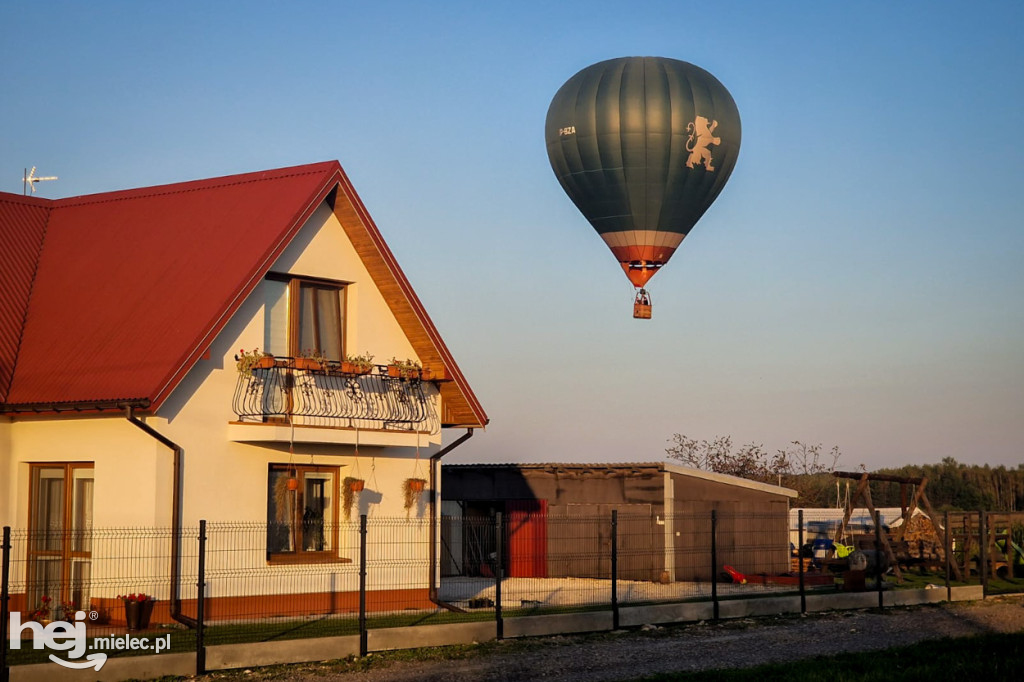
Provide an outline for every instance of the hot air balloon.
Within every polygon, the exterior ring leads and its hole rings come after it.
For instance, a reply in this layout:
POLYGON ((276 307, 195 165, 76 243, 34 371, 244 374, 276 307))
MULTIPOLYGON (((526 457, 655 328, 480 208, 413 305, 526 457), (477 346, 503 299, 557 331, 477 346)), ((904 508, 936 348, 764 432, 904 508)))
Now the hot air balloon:
POLYGON ((545 135, 550 164, 562 187, 611 250, 637 291, 633 317, 650 318, 650 297, 644 286, 669 260, 682 241, 720 193, 736 164, 741 138, 740 116, 731 94, 712 74, 688 62, 660 57, 626 57, 599 62, 576 73, 556 92, 546 116, 545 135))

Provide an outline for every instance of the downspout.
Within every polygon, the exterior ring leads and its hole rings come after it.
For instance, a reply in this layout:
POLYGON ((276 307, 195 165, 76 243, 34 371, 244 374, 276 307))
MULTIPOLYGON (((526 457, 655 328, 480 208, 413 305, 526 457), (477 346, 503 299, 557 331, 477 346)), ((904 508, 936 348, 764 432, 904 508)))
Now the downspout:
POLYGON ((430 500, 430 553, 429 564, 430 568, 429 589, 429 600, 436 605, 451 611, 464 612, 463 609, 442 601, 438 597, 437 578, 438 568, 437 564, 438 560, 439 503, 438 492, 439 475, 438 468, 441 458, 473 436, 474 428, 468 428, 467 433, 449 445, 430 457, 429 469, 430 473, 430 487, 431 491, 430 500))
POLYGON ((196 620, 181 613, 180 586, 180 552, 181 530, 182 448, 178 445, 158 432, 134 415, 134 406, 125 406, 127 420, 142 430, 172 451, 173 460, 172 507, 172 538, 170 558, 170 566, 171 586, 169 603, 171 618, 195 630, 198 624, 196 620))

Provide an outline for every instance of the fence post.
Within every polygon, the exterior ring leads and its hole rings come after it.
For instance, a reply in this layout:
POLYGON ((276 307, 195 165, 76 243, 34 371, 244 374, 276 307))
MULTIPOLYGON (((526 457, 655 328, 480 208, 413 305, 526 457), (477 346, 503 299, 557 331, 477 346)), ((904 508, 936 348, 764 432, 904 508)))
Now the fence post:
POLYGON ((987 516, 985 511, 979 509, 979 573, 981 577, 981 583, 983 590, 983 595, 987 597, 989 593, 988 586, 989 569, 988 562, 988 539, 987 516))
POLYGON ((0 681, 9 682, 9 671, 7 664, 9 612, 9 575, 11 540, 11 529, 8 525, 3 527, 2 554, 0 573, 0 681))
POLYGON ((495 602, 496 636, 496 640, 502 640, 504 635, 503 630, 502 598, 503 556, 503 552, 504 532, 501 512, 496 512, 495 517, 495 531, 496 543, 494 572, 495 578, 495 602))
POLYGON ((806 613, 806 597, 804 573, 804 565, 802 553, 804 542, 804 509, 798 509, 798 544, 797 551, 798 571, 800 602, 800 610, 801 614, 806 613))
POLYGON ((947 593, 947 601, 952 601, 951 596, 951 547, 950 538, 949 511, 945 510, 943 518, 944 530, 944 540, 945 574, 945 585, 947 593))
POLYGON ((713 607, 713 620, 719 620, 719 605, 717 591, 718 574, 717 545, 716 537, 717 533, 717 510, 711 509, 711 533, 710 544, 712 569, 711 578, 711 592, 713 607))
POLYGON ((617 530, 618 523, 617 510, 613 509, 611 512, 611 599, 613 622, 613 630, 619 630, 619 610, 617 594, 617 576, 618 570, 617 563, 618 553, 617 530))
POLYGON ((360 536, 359 552, 359 624, 359 648, 361 657, 365 657, 368 652, 368 636, 366 618, 367 548, 367 514, 360 514, 359 538, 360 536))
POLYGON ((874 518, 875 528, 875 547, 876 569, 876 585, 878 601, 878 608, 882 609, 884 605, 883 596, 882 544, 881 537, 882 528, 881 527, 881 517, 880 512, 876 509, 874 518))
POLYGON ((206 552, 206 520, 200 520, 199 524, 198 551, 197 607, 196 652, 196 676, 205 674, 206 653, 204 641, 205 619, 205 574, 206 552))

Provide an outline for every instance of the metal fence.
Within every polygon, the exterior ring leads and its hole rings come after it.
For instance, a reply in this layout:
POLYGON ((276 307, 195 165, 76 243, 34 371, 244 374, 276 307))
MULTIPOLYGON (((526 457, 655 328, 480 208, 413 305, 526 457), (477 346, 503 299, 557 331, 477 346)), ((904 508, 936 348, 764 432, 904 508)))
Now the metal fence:
POLYGON ((518 513, 440 518, 440 540, 433 544, 429 520, 361 517, 353 522, 304 528, 301 543, 281 543, 275 523, 206 523, 176 532, 164 529, 95 529, 74 533, 4 529, 0 632, 1 667, 45 660, 45 651, 9 647, 9 620, 69 620, 83 610, 90 638, 133 633, 139 636, 170 636, 174 652, 196 651, 197 671, 203 671, 205 646, 339 635, 360 635, 364 654, 368 630, 434 623, 494 620, 500 637, 504 618, 561 611, 612 610, 616 625, 619 607, 657 603, 711 600, 716 611, 719 600, 822 591, 878 589, 894 587, 899 580, 920 587, 922 581, 938 586, 981 582, 987 589, 1020 591, 1024 586, 1024 515, 949 514, 930 528, 900 529, 878 517, 843 521, 804 513, 629 515, 613 513, 599 517, 518 513), (141 623, 129 596, 145 595, 146 617, 141 623))

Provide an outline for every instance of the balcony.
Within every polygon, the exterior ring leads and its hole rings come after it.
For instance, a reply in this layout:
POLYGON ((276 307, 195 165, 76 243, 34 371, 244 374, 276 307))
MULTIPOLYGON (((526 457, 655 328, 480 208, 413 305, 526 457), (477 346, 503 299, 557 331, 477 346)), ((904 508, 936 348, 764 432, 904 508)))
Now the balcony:
POLYGON ((386 438, 378 434, 419 434, 434 435, 440 432, 440 421, 438 417, 439 392, 436 380, 425 380, 421 372, 409 372, 402 376, 390 376, 388 366, 374 366, 365 373, 358 373, 335 362, 309 368, 298 358, 268 358, 264 365, 253 367, 249 373, 239 373, 233 399, 233 410, 239 419, 231 427, 252 425, 277 426, 276 430, 234 430, 232 440, 287 440, 340 443, 355 442, 354 432, 378 432, 375 438, 368 433, 360 442, 369 445, 404 444, 405 439, 386 438), (322 433, 311 436, 307 429, 297 436, 291 426, 352 431, 352 435, 322 433))

